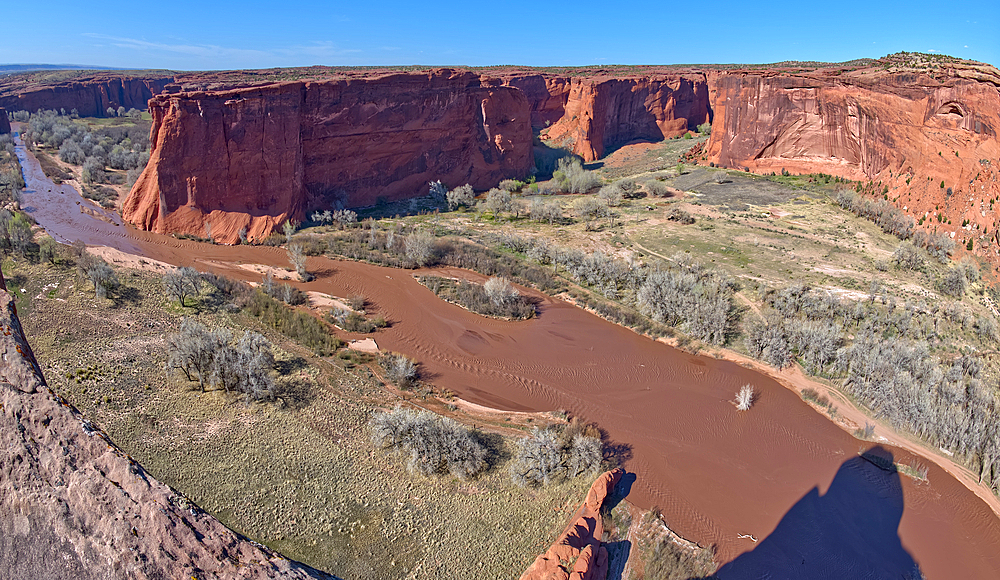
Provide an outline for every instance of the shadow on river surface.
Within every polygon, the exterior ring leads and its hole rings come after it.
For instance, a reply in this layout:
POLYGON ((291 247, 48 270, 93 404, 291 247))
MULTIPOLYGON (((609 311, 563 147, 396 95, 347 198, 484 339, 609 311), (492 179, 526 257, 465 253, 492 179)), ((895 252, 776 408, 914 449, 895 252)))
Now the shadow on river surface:
POLYGON ((719 569, 716 575, 720 580, 781 579, 917 579, 922 577, 916 562, 902 545, 898 531, 904 508, 903 490, 899 474, 893 465, 893 455, 882 447, 876 447, 862 455, 849 459, 842 464, 825 495, 820 493, 818 487, 814 487, 787 512, 771 535, 760 541, 754 549, 739 556, 719 569))

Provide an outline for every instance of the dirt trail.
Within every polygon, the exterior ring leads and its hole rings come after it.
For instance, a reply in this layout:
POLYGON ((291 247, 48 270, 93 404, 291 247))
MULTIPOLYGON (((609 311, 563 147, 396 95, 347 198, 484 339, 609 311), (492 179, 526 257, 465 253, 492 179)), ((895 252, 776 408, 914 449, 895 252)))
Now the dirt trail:
MULTIPOLYGON (((815 487, 825 493, 842 464, 856 457, 863 444, 808 405, 785 384, 799 384, 796 377, 778 376, 778 380, 730 361, 692 355, 610 323, 558 299, 536 293, 540 302, 538 318, 521 322, 487 319, 440 300, 413 278, 414 272, 312 257, 306 266, 318 279, 297 287, 334 296, 364 295, 372 306, 367 312, 385 317, 392 326, 375 334, 380 348, 404 353, 418 360, 425 378, 473 403, 513 411, 567 410, 606 429, 611 440, 626 447, 627 468, 638 476, 628 499, 642 508, 659 507, 672 530, 703 545, 716 543, 720 562, 726 562, 756 545, 739 535, 768 538, 792 507, 815 487), (739 413, 730 402, 741 385, 753 383, 761 397, 750 412, 739 413)), ((898 523, 899 538, 929 578, 1000 578, 1000 521, 988 504, 934 461, 929 466, 929 484, 902 477, 905 508, 898 523)), ((25 200, 36 220, 65 240, 81 239, 177 265, 190 265, 245 280, 260 281, 260 276, 240 266, 249 264, 287 268, 286 254, 281 248, 209 245, 145 233, 92 218, 78 218, 69 192, 51 197, 27 163, 25 200), (56 207, 42 206, 39 199, 52 200, 56 207)), ((900 447, 889 447, 898 462, 912 461, 914 446, 897 437, 900 447)), ((847 504, 842 506, 844 518, 858 517, 847 504)), ((838 403, 842 413, 848 413, 848 404, 838 403)), ((463 278, 479 275, 462 271, 463 278)))

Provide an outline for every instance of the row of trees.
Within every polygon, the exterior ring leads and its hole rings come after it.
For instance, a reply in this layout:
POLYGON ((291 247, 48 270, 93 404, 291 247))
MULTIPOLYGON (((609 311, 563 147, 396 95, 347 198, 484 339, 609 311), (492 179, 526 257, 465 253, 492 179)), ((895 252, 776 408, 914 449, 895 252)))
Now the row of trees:
POLYGON ((738 287, 735 281, 719 271, 706 268, 694 261, 686 254, 677 254, 670 263, 660 262, 647 265, 597 252, 588 254, 578 249, 557 247, 540 238, 525 238, 514 235, 504 235, 497 238, 498 243, 547 265, 560 269, 577 282, 595 289, 610 299, 623 300, 657 322, 680 327, 694 338, 715 344, 724 344, 735 331, 739 318, 739 311, 734 300, 734 293, 738 287))
POLYGON ((925 249, 942 263, 947 263, 955 245, 950 236, 945 233, 936 234, 920 230, 915 230, 916 223, 913 218, 907 215, 884 199, 873 200, 849 190, 842 190, 838 193, 837 200, 840 206, 879 225, 885 232, 893 235, 902 240, 911 240, 917 245, 925 249))

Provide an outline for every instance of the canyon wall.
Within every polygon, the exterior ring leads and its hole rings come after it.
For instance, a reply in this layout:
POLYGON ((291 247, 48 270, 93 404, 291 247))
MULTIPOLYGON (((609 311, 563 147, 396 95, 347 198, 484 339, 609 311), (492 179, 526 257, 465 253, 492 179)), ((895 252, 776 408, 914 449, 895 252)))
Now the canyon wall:
POLYGON ((12 580, 105 580, 115 578, 146 580, 166 578, 238 579, 277 579, 334 578, 328 575, 292 561, 224 527, 220 522, 155 478, 112 443, 108 436, 48 387, 20 326, 13 300, 0 276, 0 509, 0 577, 12 580))
POLYGON ((11 128, 8 117, 7 112, 4 108, 0 108, 0 134, 11 133, 11 128))
POLYGON ((358 206, 425 195, 430 180, 441 180, 451 188, 467 183, 480 190, 493 186, 504 178, 524 178, 533 168, 528 102, 521 92, 470 72, 441 69, 426 73, 400 73, 371 77, 276 83, 267 86, 220 91, 165 93, 151 100, 148 107, 153 116, 151 161, 122 206, 123 218, 146 230, 204 235, 207 223, 215 240, 234 244, 243 227, 252 239, 264 237, 285 219, 302 220, 308 210, 358 206))
POLYGON ((544 74, 518 75, 506 77, 505 83, 523 90, 532 105, 531 115, 533 127, 541 128, 540 137, 554 146, 567 148, 589 162, 603 157, 610 148, 636 140, 658 141, 681 135, 710 120, 710 107, 707 78, 703 73, 655 73, 615 78, 597 71, 591 76, 564 76, 544 74))
POLYGON ((937 229, 955 233, 955 241, 965 245, 971 239, 982 255, 996 254, 998 220, 991 201, 1000 194, 997 178, 1000 149, 996 131, 1000 128, 1000 72, 987 65, 954 63, 931 71, 885 70, 880 66, 853 70, 834 69, 782 74, 772 71, 737 71, 720 75, 715 82, 714 120, 711 138, 706 147, 706 160, 727 168, 747 168, 755 172, 825 173, 863 182, 918 219, 942 213, 947 220, 933 223, 937 229))
POLYGON ((86 75, 76 74, 68 80, 53 80, 53 73, 43 73, 14 75, 0 82, 0 106, 10 111, 23 110, 33 112, 39 109, 64 109, 68 112, 75 108, 81 116, 104 117, 108 107, 145 110, 150 99, 161 92, 166 85, 174 82, 174 76, 166 74, 140 74, 100 72, 86 75))

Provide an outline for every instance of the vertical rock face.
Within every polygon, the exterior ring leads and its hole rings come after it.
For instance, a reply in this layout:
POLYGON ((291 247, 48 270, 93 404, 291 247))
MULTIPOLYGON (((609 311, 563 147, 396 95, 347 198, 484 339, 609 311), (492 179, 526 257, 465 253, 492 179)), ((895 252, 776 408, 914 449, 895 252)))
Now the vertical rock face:
POLYGON ((12 297, 7 292, 0 274, 0 506, 0 577, 12 580, 54 579, 81 580, 188 578, 221 579, 334 578, 294 562, 225 528, 220 522, 154 478, 110 441, 106 434, 83 418, 78 411, 48 388, 20 327, 12 297))
POLYGON ((655 74, 631 78, 581 77, 555 77, 544 75, 513 76, 507 82, 525 92, 532 104, 532 124, 537 127, 550 123, 541 135, 555 145, 565 146, 588 162, 603 157, 609 148, 639 139, 655 141, 680 135, 709 120, 708 79, 701 73, 655 74))
POLYGON ((134 75, 123 73, 96 73, 92 76, 81 76, 69 81, 33 83, 29 80, 7 86, 0 87, 0 106, 10 110, 25 110, 33 112, 39 109, 64 109, 68 112, 75 108, 81 116, 104 117, 108 107, 145 110, 149 99, 161 92, 167 84, 174 82, 174 77, 165 75, 134 75))
POLYGON ((307 210, 340 206, 355 207, 425 194, 428 181, 439 179, 451 187, 468 183, 481 190, 503 179, 525 177, 533 167, 528 102, 519 90, 484 82, 478 74, 441 69, 428 74, 394 74, 378 77, 309 82, 294 82, 220 92, 163 94, 148 104, 153 117, 151 161, 125 201, 123 218, 147 230, 202 234, 207 223, 215 240, 231 243, 238 240, 238 232, 245 227, 252 238, 266 236, 273 227, 289 218, 301 220, 307 210))
POLYGON ((0 108, 0 134, 11 133, 11 128, 7 114, 7 112, 4 108, 0 108))
POLYGON ((997 178, 1000 147, 996 134, 1000 124, 1000 72, 989 66, 958 63, 935 72, 886 72, 874 67, 857 70, 823 70, 793 74, 780 74, 768 71, 744 71, 719 75, 715 85, 713 133, 707 147, 707 160, 729 168, 747 167, 756 172, 826 173, 875 184, 875 188, 917 218, 940 210, 956 227, 939 226, 957 232, 956 242, 965 243, 969 238, 988 255, 996 254, 997 215, 989 201, 1000 194, 997 178), (972 225, 963 233, 958 224, 966 220, 972 225))
POLYGON ((601 509, 606 499, 613 494, 617 484, 625 473, 623 469, 617 468, 599 476, 590 489, 585 500, 565 530, 546 552, 538 556, 527 570, 521 575, 520 580, 602 580, 608 575, 608 553, 606 548, 600 544, 604 530, 601 509), (567 563, 573 563, 572 569, 567 569, 567 563))

